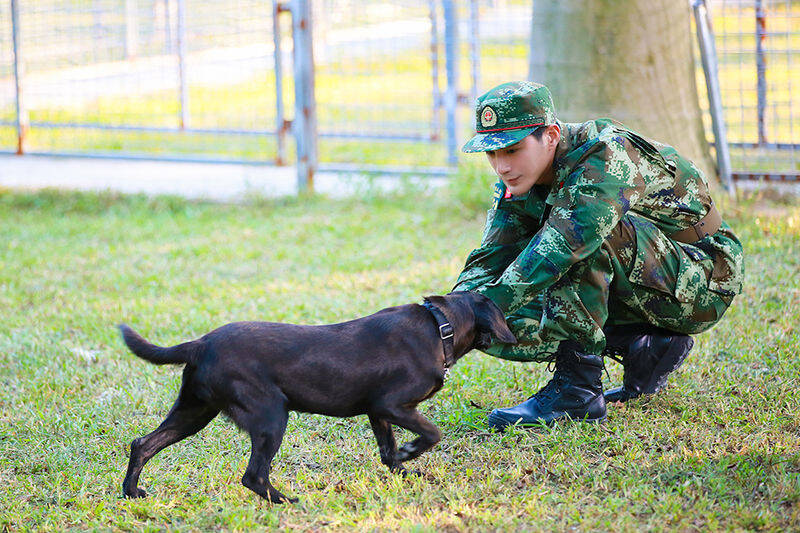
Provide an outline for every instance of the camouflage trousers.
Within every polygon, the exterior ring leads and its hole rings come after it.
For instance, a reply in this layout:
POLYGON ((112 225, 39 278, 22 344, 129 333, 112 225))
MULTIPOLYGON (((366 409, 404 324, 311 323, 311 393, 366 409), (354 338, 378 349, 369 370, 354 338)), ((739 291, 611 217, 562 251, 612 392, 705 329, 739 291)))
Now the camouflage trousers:
POLYGON ((701 261, 691 245, 682 245, 671 240, 652 223, 638 216, 629 214, 624 217, 596 252, 575 264, 558 281, 508 317, 506 322, 518 340, 518 345, 492 344, 485 352, 496 357, 518 361, 549 361, 561 341, 569 339, 579 342, 588 353, 601 354, 605 346, 603 326, 645 323, 687 334, 700 333, 719 321, 731 303, 732 296, 709 289, 708 282, 712 268, 710 261, 701 261))

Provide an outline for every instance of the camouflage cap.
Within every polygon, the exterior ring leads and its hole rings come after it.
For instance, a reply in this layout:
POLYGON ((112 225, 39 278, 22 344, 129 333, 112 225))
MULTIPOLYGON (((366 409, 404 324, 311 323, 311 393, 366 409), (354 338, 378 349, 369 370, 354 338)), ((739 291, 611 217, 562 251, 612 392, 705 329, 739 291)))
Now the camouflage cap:
POLYGON ((556 119, 554 106, 549 89, 543 85, 527 81, 503 83, 479 97, 476 102, 476 135, 461 148, 465 152, 478 152, 500 149, 518 142, 531 133, 539 126, 553 124, 556 119))

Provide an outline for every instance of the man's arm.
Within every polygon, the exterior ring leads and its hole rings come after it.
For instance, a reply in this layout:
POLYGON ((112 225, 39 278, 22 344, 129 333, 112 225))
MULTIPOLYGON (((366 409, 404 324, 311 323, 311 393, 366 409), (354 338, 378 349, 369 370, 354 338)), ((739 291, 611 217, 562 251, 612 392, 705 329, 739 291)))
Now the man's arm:
POLYGON ((601 245, 626 212, 643 196, 645 188, 644 177, 638 163, 639 154, 628 140, 614 134, 610 128, 590 144, 563 183, 556 183, 554 187, 559 187, 551 213, 542 227, 519 255, 513 260, 496 281, 484 284, 474 289, 490 298, 508 315, 523 305, 533 297, 556 281, 574 264, 593 254, 601 245))
POLYGON ((501 181, 495 185, 493 206, 488 213, 480 247, 470 252, 464 267, 455 284, 454 291, 473 290, 485 284, 496 281, 526 246, 541 224, 539 218, 544 208, 543 199, 533 190, 530 197, 523 200, 504 199, 505 188, 501 181))

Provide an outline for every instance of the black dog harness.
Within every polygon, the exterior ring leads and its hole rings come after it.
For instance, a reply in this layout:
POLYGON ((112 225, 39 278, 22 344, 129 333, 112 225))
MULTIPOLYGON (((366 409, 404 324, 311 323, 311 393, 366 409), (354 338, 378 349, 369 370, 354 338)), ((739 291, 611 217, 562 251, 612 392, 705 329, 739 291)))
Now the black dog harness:
POLYGON ((429 310, 437 322, 439 334, 443 344, 445 380, 447 378, 450 368, 454 362, 454 329, 447 319, 443 312, 439 309, 426 298, 424 297, 423 306, 429 310))

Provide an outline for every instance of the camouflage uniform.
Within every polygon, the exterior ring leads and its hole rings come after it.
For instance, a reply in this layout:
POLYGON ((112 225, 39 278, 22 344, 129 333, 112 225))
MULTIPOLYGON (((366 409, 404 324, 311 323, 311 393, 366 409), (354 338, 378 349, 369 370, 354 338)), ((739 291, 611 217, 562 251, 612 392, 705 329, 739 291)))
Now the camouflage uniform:
MULTIPOLYGON (((562 133, 554 158, 555 181, 550 185, 536 185, 522 197, 509 196, 502 181, 495 186, 493 205, 489 211, 481 245, 470 254, 453 290, 474 290, 491 298, 505 313, 519 345, 494 344, 485 352, 504 359, 523 361, 548 361, 562 340, 578 341, 588 353, 601 354, 605 346, 604 325, 647 323, 686 334, 702 332, 718 322, 743 284, 743 246, 725 222, 717 232, 689 245, 668 237, 698 222, 713 205, 706 178, 699 169, 669 146, 646 139, 608 118, 573 124, 556 122, 551 101, 540 105, 534 103, 528 115, 518 109, 513 115, 526 117, 519 128, 509 130, 521 139, 536 125, 558 123, 562 133)), ((524 82, 509 84, 502 97, 476 107, 479 134, 465 146, 464 151, 492 151, 495 142, 509 144, 493 131, 510 91, 539 91, 540 85, 524 82)))

